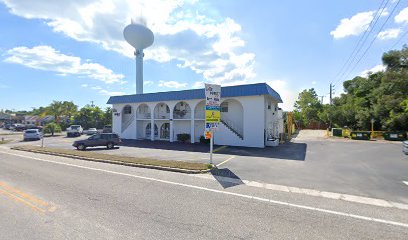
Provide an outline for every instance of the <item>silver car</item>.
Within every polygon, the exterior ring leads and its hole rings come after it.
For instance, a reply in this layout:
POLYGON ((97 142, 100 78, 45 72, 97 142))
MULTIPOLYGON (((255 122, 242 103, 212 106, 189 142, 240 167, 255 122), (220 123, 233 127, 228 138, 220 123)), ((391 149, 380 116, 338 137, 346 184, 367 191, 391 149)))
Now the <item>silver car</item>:
POLYGON ((86 132, 87 135, 93 135, 98 133, 97 129, 95 128, 89 128, 86 132))
POLYGON ((25 129, 24 136, 24 141, 29 140, 39 140, 43 137, 43 133, 38 129, 27 129, 26 131, 25 129))
POLYGON ((408 141, 404 141, 403 144, 403 151, 407 156, 408 154, 408 141))

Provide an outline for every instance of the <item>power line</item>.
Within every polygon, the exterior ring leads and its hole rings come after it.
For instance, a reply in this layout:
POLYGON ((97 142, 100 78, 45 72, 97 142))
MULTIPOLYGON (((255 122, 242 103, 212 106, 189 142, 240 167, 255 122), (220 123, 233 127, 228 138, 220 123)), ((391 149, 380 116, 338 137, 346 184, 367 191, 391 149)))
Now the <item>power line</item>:
POLYGON ((341 78, 347 71, 351 64, 355 59, 357 55, 361 50, 361 49, 367 40, 369 35, 370 35, 386 7, 388 3, 391 0, 387 0, 387 2, 384 1, 386 0, 383 0, 379 6, 376 12, 376 14, 368 25, 363 34, 359 39, 353 50, 347 60, 343 65, 338 74, 334 77, 334 81, 337 77, 339 77, 336 83, 338 83, 338 82, 341 78))
POLYGON ((408 35, 408 27, 406 31, 404 32, 406 33, 403 33, 393 46, 392 45, 391 49, 394 49, 400 42, 404 37, 408 35))
POLYGON ((373 44, 377 38, 379 33, 381 32, 388 21, 395 11, 401 0, 398 0, 398 1, 395 5, 391 12, 388 16, 384 23, 383 23, 381 27, 370 43, 366 50, 364 52, 354 66, 349 73, 345 76, 347 77, 351 74, 358 65, 360 62, 364 57, 373 44))

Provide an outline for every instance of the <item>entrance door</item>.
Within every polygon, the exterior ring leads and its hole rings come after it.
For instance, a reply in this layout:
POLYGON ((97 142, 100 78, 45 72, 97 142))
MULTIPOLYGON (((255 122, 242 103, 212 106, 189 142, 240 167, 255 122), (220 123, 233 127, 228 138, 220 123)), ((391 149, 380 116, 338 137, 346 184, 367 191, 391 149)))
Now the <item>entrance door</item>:
POLYGON ((163 123, 160 130, 160 138, 163 139, 169 139, 170 135, 170 124, 168 123, 163 123))
MULTIPOLYGON (((150 139, 151 135, 151 123, 148 123, 146 127, 145 134, 146 138, 149 139, 150 139)), ((154 136, 155 138, 158 137, 158 128, 156 124, 154 124, 154 136)))

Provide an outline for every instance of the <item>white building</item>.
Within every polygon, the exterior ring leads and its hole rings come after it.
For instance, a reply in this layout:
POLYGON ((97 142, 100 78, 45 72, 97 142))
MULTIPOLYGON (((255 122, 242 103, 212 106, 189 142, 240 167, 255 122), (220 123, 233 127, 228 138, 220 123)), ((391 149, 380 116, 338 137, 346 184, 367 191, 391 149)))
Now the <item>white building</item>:
MULTIPOLYGON (((119 134, 122 139, 145 139, 156 140, 177 141, 177 134, 185 133, 190 134, 192 144, 199 141, 204 134, 205 116, 205 96, 204 89, 187 90, 118 96, 110 97, 108 104, 113 104, 113 131, 119 134)), ((283 124, 282 113, 277 104, 282 102, 280 95, 265 83, 222 87, 221 92, 221 122, 218 129, 214 134, 214 144, 221 145, 256 147, 264 148, 266 139, 273 137, 279 137, 279 133, 283 132, 283 124)))

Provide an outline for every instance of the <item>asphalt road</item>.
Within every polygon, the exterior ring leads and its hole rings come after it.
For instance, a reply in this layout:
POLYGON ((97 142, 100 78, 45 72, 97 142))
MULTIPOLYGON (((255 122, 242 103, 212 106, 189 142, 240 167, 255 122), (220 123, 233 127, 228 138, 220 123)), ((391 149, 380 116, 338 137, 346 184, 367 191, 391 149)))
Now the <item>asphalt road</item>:
POLYGON ((220 182, 213 179, 190 175, 135 168, 21 152, 17 152, 0 148, 0 239, 405 239, 408 234, 408 210, 381 207, 291 193, 286 193, 247 186, 243 184, 227 187, 220 182))

